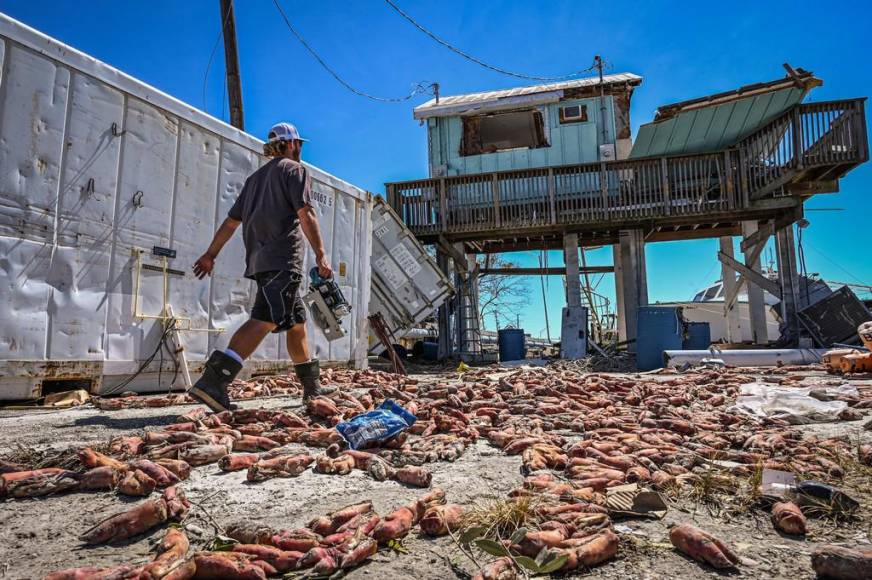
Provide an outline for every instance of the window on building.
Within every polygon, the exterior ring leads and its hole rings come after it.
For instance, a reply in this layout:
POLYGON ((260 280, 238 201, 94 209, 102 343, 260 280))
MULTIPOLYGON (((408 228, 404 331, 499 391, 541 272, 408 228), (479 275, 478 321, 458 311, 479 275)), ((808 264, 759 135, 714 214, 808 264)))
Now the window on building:
POLYGON ((537 148, 549 146, 545 130, 543 114, 537 110, 520 111, 463 117, 463 135, 461 143, 461 155, 466 156, 522 148, 537 148))
POLYGON ((587 105, 577 105, 561 106, 559 110, 560 123, 563 124, 567 123, 584 122, 588 121, 587 109, 587 105))

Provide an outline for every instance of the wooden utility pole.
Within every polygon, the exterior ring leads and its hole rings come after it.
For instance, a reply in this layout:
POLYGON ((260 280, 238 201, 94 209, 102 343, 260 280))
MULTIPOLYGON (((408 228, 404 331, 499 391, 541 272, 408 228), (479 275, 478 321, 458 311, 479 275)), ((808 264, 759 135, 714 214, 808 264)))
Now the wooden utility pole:
POLYGON ((225 54, 225 65, 230 114, 230 124, 244 131, 243 103, 237 46, 233 0, 220 0, 222 21, 222 26, 225 54))

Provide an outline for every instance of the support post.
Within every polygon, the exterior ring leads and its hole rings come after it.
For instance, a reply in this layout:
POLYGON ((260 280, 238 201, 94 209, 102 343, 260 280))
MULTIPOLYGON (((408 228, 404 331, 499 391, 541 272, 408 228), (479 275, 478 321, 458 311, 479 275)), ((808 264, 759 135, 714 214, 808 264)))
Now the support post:
MULTIPOLYGON (((752 340, 754 344, 764 345, 768 343, 768 338, 764 297, 764 290, 749 280, 746 285, 752 340)), ((760 254, 750 249, 744 252, 745 258, 745 266, 758 273, 762 273, 760 254)), ((754 221, 742 221, 742 227, 743 237, 746 239, 754 236, 758 229, 758 223, 754 221)))
MULTIPOLYGON (((646 262, 644 248, 644 234, 642 230, 635 229, 633 230, 623 230, 619 232, 621 260, 622 290, 624 309, 624 321, 628 341, 634 341, 637 335, 637 321, 639 307, 648 305, 646 262)), ((635 343, 631 342, 628 346, 629 352, 635 352, 635 343)))
MULTIPOLYGON (((730 343, 738 343, 742 342, 742 336, 741 319, 738 305, 734 302, 730 305, 726 299, 724 301, 724 316, 726 332, 726 340, 730 343)), ((733 294, 736 290, 738 284, 735 273, 726 264, 722 263, 721 267, 723 286, 723 294, 725 297, 733 294)), ((729 236, 719 238, 720 252, 734 259, 733 239, 729 236)))
POLYGON ((578 234, 564 234, 564 258, 566 273, 566 307, 562 308, 561 325, 561 357, 569 359, 583 358, 587 352, 588 330, 588 317, 582 305, 581 296, 581 286, 579 262, 579 245, 578 234))
POLYGON ((793 225, 781 229, 776 232, 776 248, 779 279, 781 290, 781 315, 783 323, 782 330, 782 336, 791 347, 798 344, 800 331, 799 320, 797 315, 799 300, 799 281, 793 225))
MULTIPOLYGON (((439 360, 444 360, 450 357, 453 352, 453 339, 451 329, 451 304, 455 301, 451 300, 447 300, 439 307, 437 315, 438 331, 438 352, 437 356, 439 360)), ((437 265, 444 274, 451 279, 451 272, 449 255, 445 252, 437 249, 437 265)))
POLYGON ((564 234, 563 238, 564 244, 564 260, 566 267, 566 304, 570 307, 576 307, 581 306, 581 287, 580 280, 578 234, 564 234))
POLYGON ((756 270, 754 270, 731 257, 719 252, 718 257, 721 262, 730 268, 741 276, 743 281, 753 283, 779 300, 781 299, 781 289, 778 283, 770 279, 756 270))
POLYGON ((220 0, 225 56, 225 63, 228 97, 230 112, 230 124, 241 130, 244 130, 244 120, 242 94, 235 24, 235 16, 233 0, 220 0))
POLYGON ((614 278, 616 302, 615 304, 616 324, 616 328, 618 335, 618 342, 623 342, 627 340, 626 314, 623 287, 623 273, 620 243, 613 245, 613 258, 614 278))

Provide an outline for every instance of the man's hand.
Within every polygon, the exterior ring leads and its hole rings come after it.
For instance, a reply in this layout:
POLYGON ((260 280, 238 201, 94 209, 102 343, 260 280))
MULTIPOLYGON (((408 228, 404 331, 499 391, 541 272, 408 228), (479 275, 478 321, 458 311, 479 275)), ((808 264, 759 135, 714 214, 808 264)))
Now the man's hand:
POLYGON ((321 277, 325 279, 330 279, 333 275, 333 271, 329 262, 326 255, 322 255, 316 258, 316 264, 318 268, 318 272, 321 277))
POLYGON ((193 270, 195 275, 198 279, 202 279, 207 275, 211 276, 212 271, 214 267, 214 257, 207 253, 201 256, 193 265, 193 270))
POLYGON ((228 216, 222 223, 215 235, 206 252, 193 264, 193 272, 198 279, 202 279, 207 275, 211 276, 214 266, 214 261, 228 240, 231 238, 241 222, 228 216))

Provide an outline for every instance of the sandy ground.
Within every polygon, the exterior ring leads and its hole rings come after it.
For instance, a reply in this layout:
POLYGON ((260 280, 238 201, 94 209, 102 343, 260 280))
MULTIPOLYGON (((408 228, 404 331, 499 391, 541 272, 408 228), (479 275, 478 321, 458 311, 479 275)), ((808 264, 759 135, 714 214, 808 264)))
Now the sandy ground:
MULTIPOLYGON (((810 521, 811 533, 803 541, 776 534, 764 513, 730 515, 678 500, 663 520, 633 520, 615 521, 622 543, 618 558, 584 574, 601 578, 709 578, 720 574, 675 552, 667 539, 670 524, 690 521, 732 543, 745 561, 740 570, 729 575, 750 578, 812 578, 809 554, 820 543, 839 543, 849 546, 869 546, 872 532, 872 480, 855 478, 843 488, 862 503, 859 523, 836 527, 819 519, 810 521)), ((351 503, 370 499, 379 513, 385 513, 421 493, 391 481, 377 482, 358 471, 344 477, 321 475, 308 471, 296 479, 275 479, 251 486, 244 482, 245 472, 224 474, 213 465, 196 468, 183 487, 195 506, 187 529, 195 548, 213 539, 217 529, 239 519, 255 520, 277 528, 301 527, 313 517, 351 503)), ((125 501, 111 493, 91 493, 0 503, 0 579, 40 578, 50 571, 74 566, 134 563, 150 560, 150 548, 163 535, 160 531, 121 546, 82 548, 76 536, 107 515, 124 509, 125 501)), ((190 406, 105 412, 87 408, 56 412, 34 411, 20 412, 0 411, 0 456, 18 445, 39 449, 80 446, 170 423, 190 406)), ((466 504, 492 496, 502 496, 521 483, 520 456, 510 457, 481 440, 456 462, 428 464, 433 472, 433 485, 445 489, 450 502, 466 504)), ((448 579, 462 576, 462 570, 473 571, 471 563, 458 551, 450 539, 428 540, 413 532, 405 541, 407 555, 383 549, 367 564, 348 573, 349 578, 385 578, 448 579)), ((870 415, 862 421, 805 427, 827 435, 848 433, 869 443, 872 432, 862 430, 870 415)), ((300 402, 292 397, 243 402, 242 407, 295 407, 300 402)))

